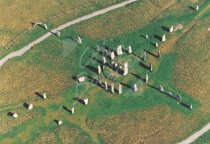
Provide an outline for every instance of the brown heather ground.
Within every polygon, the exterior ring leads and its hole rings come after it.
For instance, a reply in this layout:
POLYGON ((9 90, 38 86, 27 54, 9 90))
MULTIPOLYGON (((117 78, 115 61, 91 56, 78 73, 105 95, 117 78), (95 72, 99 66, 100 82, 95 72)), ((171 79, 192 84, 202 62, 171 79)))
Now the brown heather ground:
POLYGON ((5 106, 9 104, 15 104, 23 100, 31 101, 35 99, 37 97, 34 92, 44 92, 48 93, 48 97, 57 97, 59 92, 63 90, 67 87, 71 85, 71 76, 66 72, 59 72, 61 73, 51 70, 53 71, 46 71, 43 67, 35 66, 22 62, 17 62, 19 63, 9 63, 0 69, 1 73, 0 77, 1 81, 0 86, 0 91, 1 95, 0 100, 0 104, 1 106, 5 106))
POLYGON ((55 136, 54 133, 50 132, 44 132, 38 136, 33 142, 32 144, 56 144, 55 136))
POLYGON ((0 19, 0 55, 14 43, 19 44, 26 39, 31 38, 26 35, 32 31, 32 27, 31 22, 38 22, 42 21, 46 23, 51 26, 56 26, 62 24, 67 21, 74 18, 91 12, 97 9, 102 8, 115 3, 122 1, 123 0, 96 0, 92 1, 88 0, 78 0, 76 3, 75 0, 20 0, 22 1, 16 0, 1 0, 0 3, 0 14, 1 12, 0 19))

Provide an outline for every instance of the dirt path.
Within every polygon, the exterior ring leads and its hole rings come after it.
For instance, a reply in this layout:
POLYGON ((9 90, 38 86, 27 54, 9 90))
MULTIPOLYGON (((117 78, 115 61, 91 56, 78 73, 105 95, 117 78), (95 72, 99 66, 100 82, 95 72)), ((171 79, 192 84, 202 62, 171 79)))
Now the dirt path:
POLYGON ((207 125, 200 130, 195 133, 189 137, 185 140, 184 140, 178 144, 189 144, 193 142, 201 136, 206 132, 209 130, 210 130, 210 123, 207 124, 207 125))
POLYGON ((0 67, 4 65, 7 61, 15 57, 21 56, 29 50, 35 45, 43 41, 49 37, 50 36, 57 31, 63 30, 64 29, 68 27, 76 24, 81 22, 92 18, 106 13, 111 11, 125 6, 129 4, 138 1, 136 0, 127 0, 123 2, 122 2, 106 8, 104 9, 102 9, 87 15, 81 17, 66 23, 54 29, 50 32, 49 32, 32 42, 26 46, 17 51, 13 52, 12 52, 6 56, 2 59, 0 61, 0 67))

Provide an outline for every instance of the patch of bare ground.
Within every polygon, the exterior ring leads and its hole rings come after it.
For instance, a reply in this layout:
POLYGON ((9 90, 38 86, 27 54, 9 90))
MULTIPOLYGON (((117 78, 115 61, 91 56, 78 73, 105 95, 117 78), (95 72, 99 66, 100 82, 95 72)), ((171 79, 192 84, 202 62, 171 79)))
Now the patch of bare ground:
POLYGON ((98 132, 100 136, 104 139, 105 143, 126 143, 131 144, 148 143, 154 143, 158 144, 167 143, 172 143, 176 141, 176 139, 186 135, 186 131, 191 130, 194 124, 196 124, 197 118, 189 118, 185 117, 181 114, 173 112, 169 107, 161 106, 157 106, 150 109, 148 109, 143 112, 129 112, 123 113, 119 115, 113 116, 108 117, 98 118, 92 121, 88 121, 87 125, 92 129, 98 132))
POLYGON ((37 66, 33 65, 33 66, 24 62, 16 62, 14 63, 9 63, 4 67, 0 69, 0 95, 1 93, 0 100, 0 105, 3 106, 9 104, 15 104, 24 100, 30 101, 34 100, 37 96, 36 97, 35 92, 43 92, 47 93, 49 98, 57 97, 59 93, 71 84, 71 78, 68 79, 69 75, 65 72, 60 73, 56 71, 52 70, 45 71, 43 67, 37 65, 37 66))

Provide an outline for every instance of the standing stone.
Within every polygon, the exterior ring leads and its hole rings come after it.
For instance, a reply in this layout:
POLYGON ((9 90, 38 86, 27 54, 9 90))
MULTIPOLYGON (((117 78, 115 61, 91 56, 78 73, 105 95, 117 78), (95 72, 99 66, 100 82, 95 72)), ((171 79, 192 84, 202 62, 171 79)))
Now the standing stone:
POLYGON ((105 63, 107 62, 105 57, 103 57, 103 64, 107 64, 105 63))
POLYGON ((189 106, 189 109, 193 109, 193 107, 191 103, 189 106))
POLYGON ((105 56, 107 56, 108 52, 107 48, 106 50, 105 48, 103 54, 105 56))
POLYGON ((158 53, 157 57, 158 55, 158 58, 161 58, 161 53, 159 49, 158 53))
POLYGON ((165 33, 162 37, 162 42, 165 42, 166 41, 166 37, 165 33))
POLYGON ((28 110, 32 110, 33 108, 33 104, 29 104, 28 106, 28 110))
POLYGON ((47 97, 46 93, 43 93, 42 96, 43 99, 45 100, 47 97))
POLYGON ((114 93, 114 83, 112 83, 111 86, 111 92, 114 93))
POLYGON ((157 47, 158 49, 158 45, 159 46, 157 42, 155 44, 156 49, 157 47))
POLYGON ((144 51, 143 60, 145 62, 147 57, 147 53, 145 52, 144 51))
POLYGON ((162 93, 163 91, 164 93, 164 89, 162 85, 161 86, 160 84, 159 89, 162 93))
POLYGON ((77 38, 77 42, 78 44, 82 44, 82 41, 80 37, 78 35, 77 38))
POLYGON ((18 119, 18 114, 17 113, 13 113, 12 116, 12 117, 16 119, 17 117, 18 119))
POLYGON ((118 86, 118 94, 122 94, 122 85, 120 83, 118 86))
POLYGON ((111 53, 111 59, 113 60, 115 58, 115 54, 113 50, 111 53))
POLYGON ((56 31, 56 34, 59 38, 61 36, 61 32, 60 31, 56 31))
POLYGON ((149 79, 148 73, 147 75, 146 73, 145 83, 147 84, 149 79))
POLYGON ((47 30, 48 28, 46 24, 44 24, 45 29, 47 30))
POLYGON ((151 63, 149 67, 151 72, 153 71, 153 65, 151 63))
POLYGON ((106 81, 105 81, 104 85, 105 83, 105 90, 108 90, 108 85, 106 81))
POLYGON ((150 37, 147 35, 145 35, 145 38, 148 39, 150 37))
POLYGON ((169 97, 170 96, 173 96, 173 93, 172 92, 168 92, 169 97))
POLYGON ((84 105, 88 105, 88 98, 87 98, 83 100, 84 105))
POLYGON ((181 101, 182 98, 181 95, 177 95, 176 98, 177 101, 181 101))
POLYGON ((135 92, 139 90, 138 89, 137 84, 134 84, 133 88, 135 92))
POLYGON ((78 82, 84 82, 85 81, 85 77, 83 76, 82 76, 78 78, 78 82))
POLYGON ((130 45, 128 48, 128 53, 131 54, 132 52, 132 47, 130 45))
POLYGON ((99 64, 98 69, 98 74, 102 73, 101 72, 101 66, 99 64))
POLYGON ((100 49, 100 48, 97 44, 96 49, 99 53, 100 49))
POLYGON ((123 74, 124 76, 128 74, 128 64, 127 61, 124 65, 124 69, 123 67, 124 73, 123 74))
POLYGON ((117 48, 117 55, 122 55, 123 53, 122 49, 122 45, 119 45, 117 48))
POLYGON ((169 30, 169 31, 171 34, 174 30, 174 26, 172 25, 169 30))
POLYGON ((199 6, 197 4, 196 9, 197 12, 199 10, 199 6))
POLYGON ((73 108, 70 109, 71 114, 74 114, 75 110, 74 106, 73 108))
POLYGON ((57 123, 58 125, 62 125, 63 123, 60 119, 57 123))

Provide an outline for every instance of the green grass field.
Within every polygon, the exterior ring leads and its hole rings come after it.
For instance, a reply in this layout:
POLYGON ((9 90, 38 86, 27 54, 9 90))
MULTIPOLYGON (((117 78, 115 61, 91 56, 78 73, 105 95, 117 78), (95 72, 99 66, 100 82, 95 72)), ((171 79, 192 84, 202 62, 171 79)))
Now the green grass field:
MULTIPOLYGON (((209 62, 209 40, 210 36, 207 25, 210 17, 209 9, 210 3, 207 1, 198 2, 201 9, 197 12, 186 6, 194 5, 198 4, 188 0, 179 1, 173 0, 165 6, 165 0, 155 2, 142 0, 138 2, 107 14, 84 22, 78 25, 65 29, 61 37, 51 36, 45 41, 37 45, 23 56, 11 60, 0 69, 0 112, 0 125, 4 126, 0 133, 0 140, 3 143, 176 143, 185 138, 210 121, 210 109, 208 92, 209 82, 208 68, 209 62), (116 58, 115 61, 122 63, 128 60, 129 66, 129 74, 123 77, 110 69, 106 67, 105 71, 118 79, 115 82, 115 88, 120 81, 125 84, 122 95, 112 94, 91 82, 91 78, 97 78, 97 74, 94 70, 99 64, 96 59, 102 60, 102 56, 96 51, 95 46, 103 44, 115 50, 118 45, 122 44, 125 49, 131 44, 134 54, 125 54, 116 58), (160 84, 163 85, 165 90, 182 95, 182 102, 188 104, 193 103, 193 109, 190 110, 165 94, 161 93, 156 89, 160 84), (142 56, 145 49, 151 52, 146 61, 146 64, 152 63, 154 67, 154 71, 150 72, 139 64, 141 55, 142 56), (162 26, 168 27, 173 24, 177 24, 181 23, 184 27, 182 31, 170 33, 165 31, 162 26), (82 98, 89 97, 89 105, 85 106, 72 99, 76 96, 82 98), (83 83, 79 83, 73 80, 72 76, 84 75, 88 75, 89 78, 83 83), (154 36, 155 34, 160 35, 166 34, 167 40, 164 44, 154 36), (136 77, 145 77, 146 73, 149 74, 149 86, 144 84, 142 80, 136 77), (34 110, 28 111, 22 105, 30 102, 34 104, 34 110), (19 119, 13 119, 6 114, 12 111, 19 113, 19 119), (47 99, 43 100, 34 93, 37 92, 47 92, 47 99), (74 41, 77 35, 81 35, 83 43, 79 45, 74 41), (136 93, 130 88, 134 83, 138 83, 139 89, 136 93), (75 107, 75 114, 72 115, 62 107, 68 108, 75 107), (152 55, 157 53, 160 48, 162 55, 161 60, 152 55), (64 124, 58 127, 53 120, 62 120, 64 124), (158 42, 160 47, 156 49, 152 43, 158 42), (147 34, 149 35, 149 40, 142 37, 147 34), (149 8, 148 13, 141 13, 149 8)), ((105 74, 101 74, 101 79, 108 82, 109 86, 112 81, 105 76, 105 74)), ((205 138, 201 138, 198 143, 206 142, 206 134, 205 138)), ((34 35, 32 31, 30 38, 26 42, 32 39, 34 35)))

